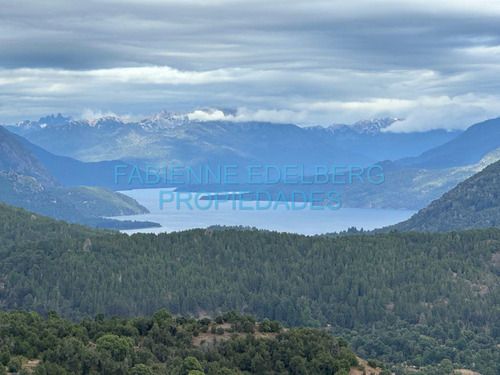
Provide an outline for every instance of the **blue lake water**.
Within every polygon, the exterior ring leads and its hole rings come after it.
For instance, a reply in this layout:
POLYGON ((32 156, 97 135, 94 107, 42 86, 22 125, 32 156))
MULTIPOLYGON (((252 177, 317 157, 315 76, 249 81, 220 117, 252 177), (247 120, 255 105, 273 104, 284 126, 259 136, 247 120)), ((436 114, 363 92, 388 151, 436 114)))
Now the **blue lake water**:
MULTIPOLYGON (((413 215, 416 211, 408 210, 370 209, 344 208, 337 210, 312 210, 309 206, 301 210, 287 210, 284 204, 279 204, 276 209, 260 210, 240 210, 237 204, 234 208, 231 202, 222 202, 216 210, 213 206, 206 210, 201 210, 194 207, 191 211, 186 204, 181 204, 178 210, 175 202, 165 203, 161 211, 159 205, 159 194, 166 189, 138 189, 136 190, 122 191, 122 193, 135 199, 149 210, 150 214, 114 217, 112 218, 120 220, 145 220, 160 223, 163 227, 121 231, 128 234, 137 233, 156 233, 178 231, 196 228, 205 228, 212 225, 243 226, 248 226, 262 229, 311 235, 345 230, 353 226, 367 230, 393 224, 407 219, 413 215)), ((256 207, 256 202, 244 202, 243 207, 256 207)), ((200 201, 202 205, 207 202, 200 201)))

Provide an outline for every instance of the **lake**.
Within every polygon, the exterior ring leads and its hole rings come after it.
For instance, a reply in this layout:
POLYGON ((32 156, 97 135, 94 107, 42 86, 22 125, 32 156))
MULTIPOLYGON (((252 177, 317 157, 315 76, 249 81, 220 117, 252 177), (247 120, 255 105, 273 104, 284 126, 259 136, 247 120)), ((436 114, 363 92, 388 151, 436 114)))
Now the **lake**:
MULTIPOLYGON (((177 209, 175 202, 165 203, 161 211, 159 205, 159 193, 169 189, 139 189, 120 192, 135 199, 149 210, 149 214, 113 217, 118 220, 145 220, 160 223, 163 227, 128 230, 123 230, 122 233, 155 233, 179 231, 197 228, 204 228, 214 225, 239 226, 240 225, 281 232, 289 232, 310 235, 341 231, 353 226, 369 230, 397 223, 410 217, 417 211, 409 210, 375 209, 341 208, 337 210, 312 210, 309 205, 303 210, 287 210, 282 201, 275 209, 259 210, 240 209, 237 204, 234 208, 231 202, 221 203, 218 208, 212 207, 203 211, 193 206, 191 211, 184 203, 177 209)), ((256 202, 244 202, 243 207, 256 207, 256 202)))

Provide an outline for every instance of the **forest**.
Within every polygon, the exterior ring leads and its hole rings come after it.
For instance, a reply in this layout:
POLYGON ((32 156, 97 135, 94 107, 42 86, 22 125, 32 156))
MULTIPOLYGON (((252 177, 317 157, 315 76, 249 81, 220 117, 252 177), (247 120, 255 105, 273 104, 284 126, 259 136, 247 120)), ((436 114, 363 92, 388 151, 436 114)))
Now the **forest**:
POLYGON ((52 311, 73 321, 92 319, 98 314, 125 317, 148 316, 164 308, 176 316, 192 317, 215 316, 231 310, 281 322, 285 327, 307 326, 320 328, 347 339, 357 354, 364 358, 376 358, 385 362, 394 369, 403 364, 429 369, 427 373, 451 366, 474 369, 485 375, 500 374, 500 230, 492 229, 433 234, 416 232, 350 236, 334 238, 236 229, 201 229, 160 235, 138 234, 131 236, 54 221, 22 210, 0 205, 0 307, 7 310, 21 308, 47 315, 52 311))
POLYGON ((423 209, 411 218, 405 221, 383 229, 387 231, 396 229, 402 231, 415 230, 429 232, 441 232, 477 228, 498 227, 500 223, 500 197, 498 189, 500 181, 500 161, 497 161, 471 177, 465 180, 423 209))
MULTIPOLYGON (((93 320, 83 319, 79 324, 60 318, 53 310, 44 318, 36 313, 21 311, 0 312, 0 374, 13 373, 41 375, 93 374, 153 375, 160 374, 183 375, 228 375, 248 373, 261 374, 330 374, 347 375, 352 366, 366 371, 366 366, 359 362, 345 339, 336 339, 331 335, 319 329, 303 328, 284 330, 279 323, 265 319, 259 323, 251 315, 240 315, 233 311, 217 316, 215 320, 174 317, 165 310, 160 310, 150 317, 126 318, 112 317, 107 319, 100 313, 93 320)), ((382 370, 382 375, 389 374, 383 363, 369 361, 382 370)))

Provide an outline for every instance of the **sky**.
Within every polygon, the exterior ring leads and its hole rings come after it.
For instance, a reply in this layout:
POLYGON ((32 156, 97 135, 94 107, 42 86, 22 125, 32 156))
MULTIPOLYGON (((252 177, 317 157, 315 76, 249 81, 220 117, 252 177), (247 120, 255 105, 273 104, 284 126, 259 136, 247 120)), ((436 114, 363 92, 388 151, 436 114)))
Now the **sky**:
POLYGON ((398 132, 424 131, 432 129, 463 129, 474 123, 500 115, 500 2, 489 0, 353 0, 347 1, 245 0, 88 0, 84 1, 56 0, 0 0, 0 123, 7 124, 59 112, 78 118, 112 114, 124 117, 144 116, 164 110, 190 113, 191 118, 202 120, 263 121, 295 123, 302 126, 348 123, 375 117, 398 117, 406 120, 397 122, 388 130, 398 132), (220 111, 203 112, 201 108, 229 108, 237 111, 228 117, 220 111))

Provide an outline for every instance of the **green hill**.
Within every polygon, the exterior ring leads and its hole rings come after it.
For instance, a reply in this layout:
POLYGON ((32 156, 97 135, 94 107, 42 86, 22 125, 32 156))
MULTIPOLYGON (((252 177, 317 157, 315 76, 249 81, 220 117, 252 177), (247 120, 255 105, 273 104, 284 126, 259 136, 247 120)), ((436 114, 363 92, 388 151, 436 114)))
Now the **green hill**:
POLYGON ((424 231, 446 231, 477 228, 496 227, 500 226, 500 162, 496 162, 464 181, 406 221, 387 228, 405 231, 413 230, 424 231))
POLYGON ((215 316, 221 311, 235 310, 280 321, 289 326, 304 325, 329 328, 333 333, 347 337, 359 355, 366 358, 378 358, 395 365, 405 362, 414 366, 436 365, 448 359, 464 367, 478 370, 484 375, 498 374, 500 361, 500 230, 492 229, 439 234, 397 233, 336 238, 314 237, 249 230, 196 230, 160 235, 137 234, 132 236, 93 230, 37 217, 27 212, 5 206, 0 206, 0 307, 7 309, 22 307, 42 313, 55 310, 64 317, 79 319, 99 313, 123 316, 149 315, 162 308, 181 315, 215 316))
MULTIPOLYGON (((127 319, 96 317, 93 321, 85 320, 78 325, 58 317, 54 312, 44 318, 34 313, 18 312, 6 313, 0 311, 0 345, 0 373, 5 374, 5 364, 11 372, 32 373, 36 375, 93 374, 152 375, 169 374, 176 375, 225 374, 330 374, 347 375, 352 367, 361 365, 352 350, 347 348, 345 340, 338 340, 321 330, 305 328, 283 331, 279 323, 266 320, 259 323, 251 316, 241 316, 232 312, 221 315, 214 321, 206 318, 198 320, 180 317, 175 318, 163 309, 152 316, 127 319)), ((382 374, 390 374, 386 369, 382 374)))
POLYGON ((50 174, 39 160, 30 152, 26 148, 23 144, 18 141, 15 137, 0 126, 0 171, 15 173, 27 176, 31 176, 45 186, 52 187, 56 186, 57 182, 50 174))
MULTIPOLYGON (((122 194, 112 192, 104 188, 79 186, 67 187, 61 186, 40 161, 18 139, 0 126, 0 201, 58 219, 95 226, 113 228, 144 227, 159 226, 155 223, 143 222, 122 222, 115 220, 103 219, 102 217, 148 213, 147 209, 132 199, 122 194)), ((79 170, 72 170, 67 173, 79 174, 79 170)))

